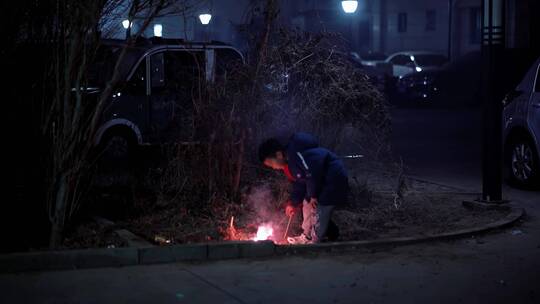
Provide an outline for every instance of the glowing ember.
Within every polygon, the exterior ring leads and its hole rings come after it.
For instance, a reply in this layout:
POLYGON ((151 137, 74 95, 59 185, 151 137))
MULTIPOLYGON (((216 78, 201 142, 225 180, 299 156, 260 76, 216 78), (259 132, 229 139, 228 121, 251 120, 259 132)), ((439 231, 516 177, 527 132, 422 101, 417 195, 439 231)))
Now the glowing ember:
POLYGON ((268 240, 273 234, 273 229, 271 226, 265 225, 261 225, 263 226, 259 226, 255 237, 252 239, 255 241, 268 240))

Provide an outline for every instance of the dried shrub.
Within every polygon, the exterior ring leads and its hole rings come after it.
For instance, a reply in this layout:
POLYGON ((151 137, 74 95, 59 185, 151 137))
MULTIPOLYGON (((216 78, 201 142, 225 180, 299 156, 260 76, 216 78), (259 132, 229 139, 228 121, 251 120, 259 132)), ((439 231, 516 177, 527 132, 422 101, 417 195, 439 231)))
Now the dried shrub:
POLYGON ((352 146, 359 152, 374 157, 380 155, 381 151, 388 152, 388 137, 390 130, 390 122, 388 106, 383 96, 370 82, 368 78, 350 59, 341 37, 337 34, 327 33, 310 33, 281 29, 274 35, 275 42, 269 47, 267 59, 263 67, 260 81, 268 90, 262 90, 263 107, 260 111, 269 113, 262 122, 268 134, 277 129, 309 131, 317 135, 324 146, 349 152, 345 145, 352 146))
POLYGON ((165 234, 178 242, 192 241, 195 235, 210 235, 218 226, 225 236, 230 223, 231 216, 235 216, 237 225, 246 226, 260 220, 261 214, 258 209, 266 209, 264 217, 269 218, 271 213, 277 211, 286 198, 286 182, 275 174, 262 168, 255 157, 257 145, 265 138, 284 132, 307 131, 319 137, 322 145, 336 150, 340 153, 359 152, 374 159, 389 151, 388 138, 390 130, 388 107, 383 97, 362 72, 351 64, 341 39, 337 34, 323 33, 313 34, 281 29, 270 35, 263 58, 244 64, 232 62, 225 68, 227 72, 211 84, 199 83, 199 87, 193 90, 193 115, 189 119, 192 128, 191 137, 182 136, 182 143, 176 145, 167 165, 161 171, 158 184, 158 200, 165 201, 170 208, 155 215, 148 215, 136 222, 147 228, 139 231, 156 231, 149 228, 153 222, 158 226, 168 222, 165 234), (266 184, 270 184, 273 199, 253 199, 253 194, 266 184))

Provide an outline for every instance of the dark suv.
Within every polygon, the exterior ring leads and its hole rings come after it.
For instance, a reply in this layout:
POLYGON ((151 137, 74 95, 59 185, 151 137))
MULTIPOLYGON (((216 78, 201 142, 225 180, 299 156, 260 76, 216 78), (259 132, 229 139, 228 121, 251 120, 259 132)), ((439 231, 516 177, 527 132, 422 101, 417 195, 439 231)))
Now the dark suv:
POLYGON ((538 188, 540 185, 540 58, 538 58, 525 75, 523 79, 515 89, 507 95, 504 101, 505 108, 503 112, 504 134, 504 145, 505 163, 510 183, 517 186, 529 188, 538 188))
MULTIPOLYGON (((217 77, 223 77, 226 73, 226 68, 231 61, 243 62, 242 54, 231 46, 217 42, 198 43, 158 38, 140 41, 135 45, 129 47, 119 66, 120 78, 119 84, 106 106, 101 124, 95 138, 95 145, 108 146, 113 145, 115 153, 122 154, 135 145, 162 143, 181 139, 182 132, 189 133, 184 126, 188 126, 193 108, 192 98, 202 82, 212 82, 217 77)), ((95 85, 95 91, 99 90, 111 76, 118 57, 125 45, 125 40, 104 40, 98 53, 98 57, 90 72, 90 83, 95 85)))

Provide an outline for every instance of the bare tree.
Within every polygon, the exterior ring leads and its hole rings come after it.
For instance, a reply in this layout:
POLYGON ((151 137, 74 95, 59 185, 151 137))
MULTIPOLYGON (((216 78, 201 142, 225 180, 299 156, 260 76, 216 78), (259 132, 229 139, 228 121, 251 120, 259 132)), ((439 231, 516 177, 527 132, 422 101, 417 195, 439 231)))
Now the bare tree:
POLYGON ((151 21, 173 3, 168 0, 141 0, 125 1, 121 0, 75 1, 58 1, 51 1, 49 5, 54 5, 52 22, 50 24, 50 36, 54 46, 54 54, 51 61, 50 78, 53 95, 44 97, 44 103, 42 125, 42 134, 48 144, 47 167, 47 203, 51 225, 49 245, 54 248, 60 245, 65 224, 78 208, 82 191, 87 186, 83 179, 89 166, 89 158, 94 137, 106 102, 110 97, 119 80, 119 67, 128 47, 133 44, 149 25, 151 21), (111 76, 102 90, 97 101, 89 99, 86 93, 88 82, 88 69, 100 44, 99 23, 108 18, 114 18, 122 7, 127 10, 128 19, 141 21, 137 32, 132 34, 117 59, 111 76))

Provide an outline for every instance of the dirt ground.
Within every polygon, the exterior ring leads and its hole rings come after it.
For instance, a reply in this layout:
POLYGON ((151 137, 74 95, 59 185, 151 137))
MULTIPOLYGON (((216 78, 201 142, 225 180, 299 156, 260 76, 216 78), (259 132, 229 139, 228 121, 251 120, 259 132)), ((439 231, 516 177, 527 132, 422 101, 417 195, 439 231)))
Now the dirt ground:
POLYGON ((484 225, 498 220, 509 214, 505 211, 481 211, 465 209, 461 204, 463 200, 470 199, 470 195, 462 194, 412 194, 405 197, 405 201, 397 209, 393 203, 392 198, 383 196, 374 198, 371 207, 354 210, 339 210, 335 212, 334 218, 341 231, 341 240, 358 240, 436 234, 484 225))
POLYGON ((74 248, 85 248, 106 247, 110 248, 123 247, 127 247, 127 242, 117 235, 114 231, 113 227, 105 227, 95 222, 87 222, 77 227, 64 241, 63 247, 67 249, 74 248))
MULTIPOLYGON (((474 227, 498 220, 507 215, 507 211, 482 211, 465 209, 462 205, 462 200, 470 200, 475 195, 447 186, 405 177, 401 186, 401 197, 396 200, 396 174, 363 168, 362 170, 353 170, 351 176, 352 202, 350 206, 335 211, 333 218, 340 229, 340 241, 367 240, 383 238, 434 234, 474 227)), ((125 228, 153 243, 160 245, 220 241, 230 239, 231 214, 235 215, 234 224, 237 234, 235 239, 249 239, 255 235, 258 225, 265 222, 264 218, 257 217, 255 210, 251 207, 244 204, 216 206, 212 209, 194 211, 176 204, 153 208, 150 212, 134 214, 116 222, 114 227, 101 227, 95 223, 89 222, 79 226, 66 238, 65 248, 110 247, 119 247, 126 246, 125 242, 114 233, 114 229, 125 228)), ((279 243, 285 241, 283 237, 287 223, 287 219, 280 209, 276 209, 272 225, 274 229, 274 242, 279 243)), ((298 212, 292 221, 288 235, 301 234, 301 212, 298 212)))

